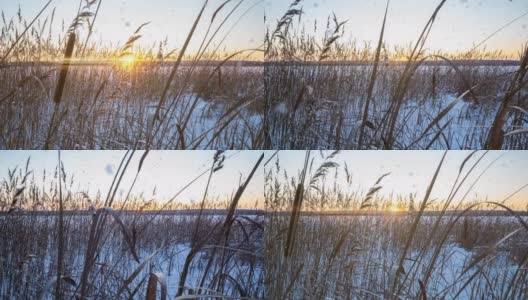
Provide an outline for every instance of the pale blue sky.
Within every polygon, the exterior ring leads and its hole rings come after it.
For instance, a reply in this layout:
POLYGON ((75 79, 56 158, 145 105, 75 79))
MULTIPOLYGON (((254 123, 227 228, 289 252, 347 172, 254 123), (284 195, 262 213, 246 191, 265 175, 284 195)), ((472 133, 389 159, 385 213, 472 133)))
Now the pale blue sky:
MULTIPOLYGON (((432 30, 425 48, 452 51, 468 50, 505 24, 528 11, 528 0, 448 0, 440 12, 432 30)), ((328 16, 334 11, 339 21, 349 20, 345 26, 345 35, 344 40, 355 39, 359 42, 372 41, 374 46, 378 39, 387 0, 302 0, 302 6, 305 13, 302 19, 307 31, 312 33, 314 20, 318 23, 320 38, 324 32, 324 27, 328 16)), ((415 41, 436 7, 441 2, 438 0, 391 0, 389 8, 385 36, 386 43, 390 45, 406 45, 410 42, 415 41)), ((484 44, 491 50, 500 49, 507 50, 516 56, 523 44, 528 41, 528 16, 524 16, 484 44)), ((292 1, 286 0, 265 0, 266 17, 269 24, 275 26, 276 20, 282 16, 292 1)))
MULTIPOLYGON (((343 166, 346 162, 353 177, 353 183, 350 189, 367 191, 381 174, 392 173, 383 180, 380 195, 387 195, 391 193, 405 196, 416 192, 419 200, 423 196, 443 153, 442 151, 343 151, 333 160, 339 163, 339 182, 345 187, 343 166)), ((145 162, 134 190, 135 193, 144 192, 148 197, 156 185, 158 199, 163 200, 173 195, 192 179, 210 166, 215 151, 151 151, 145 162)), ((483 175, 467 198, 469 200, 489 198, 489 200, 500 201, 527 183, 526 172, 528 168, 528 151, 492 151, 487 154, 468 182, 472 182, 494 159, 501 157, 483 175)), ((87 191, 93 194, 99 189, 104 193, 107 191, 123 155, 125 151, 62 151, 61 155, 67 174, 75 176, 74 190, 87 191)), ((214 175, 209 195, 227 199, 238 187, 241 173, 243 178, 248 175, 262 151, 227 151, 225 167, 214 175)), ((0 178, 7 176, 7 169, 17 165, 23 167, 28 157, 31 156, 31 168, 34 172, 36 181, 41 182, 42 171, 52 174, 57 162, 57 151, 24 151, 0 151, 0 178)), ((448 193, 456 176, 461 163, 471 151, 449 151, 431 198, 443 199, 448 193)), ((279 151, 278 156, 282 170, 286 169, 289 175, 296 175, 301 169, 304 161, 305 151, 279 151)), ((258 206, 263 207, 263 169, 257 171, 242 200, 244 206, 253 207, 256 199, 260 200, 258 206)), ((200 199, 206 183, 205 176, 179 197, 178 201, 182 203, 200 199)), ((137 151, 132 161, 121 186, 126 190, 135 174, 142 151, 137 151)), ((524 209, 528 203, 528 189, 525 189, 506 203, 524 209)), ((312 151, 311 156, 315 158, 314 169, 321 163, 320 151, 312 151)), ((264 151, 266 155, 265 162, 274 151, 264 151)), ((275 159, 267 165, 267 169, 275 165, 275 159)), ((462 191, 466 191, 470 184, 466 184, 462 191)), ((473 161, 482 153, 473 156, 473 161)))
MULTIPOLYGON (((133 193, 138 194, 142 192, 149 198, 155 186, 157 191, 157 198, 163 202, 172 196, 198 175, 209 168, 213 160, 214 151, 151 151, 145 160, 133 193)), ((74 175, 74 191, 87 191, 93 196, 99 189, 104 195, 109 188, 122 158, 126 151, 62 151, 61 155, 67 176, 74 175)), ((247 177, 263 151, 227 151, 224 168, 214 174, 211 184, 209 194, 212 198, 217 197, 223 201, 230 198, 239 186, 239 180, 247 177)), ((34 171, 36 182, 40 184, 45 169, 49 180, 57 164, 57 151, 19 151, 0 151, 0 181, 7 176, 8 168, 12 169, 16 166, 24 167, 28 157, 31 156, 30 169, 34 171)), ((254 176, 241 200, 242 205, 248 207, 254 207, 255 201, 259 201, 259 206, 263 206, 263 169, 261 168, 254 176)), ((204 176, 195 183, 177 198, 179 203, 188 203, 192 200, 201 201, 208 176, 204 176)), ((143 151, 136 151, 122 182, 121 186, 124 193, 126 193, 136 173, 143 151)))
MULTIPOLYGON (((391 193, 398 195, 407 196, 411 193, 417 193, 417 199, 421 200, 440 161, 444 151, 343 151, 333 160, 340 164, 338 182, 344 189, 346 185, 344 167, 345 161, 353 177, 353 184, 349 189, 367 191, 381 175, 390 172, 391 174, 383 179, 380 195, 387 195, 391 193)), ((491 201, 501 201, 523 186, 528 184, 526 173, 528 169, 528 151, 492 151, 487 154, 475 170, 459 193, 460 196, 464 194, 476 177, 494 160, 498 157, 503 156, 487 170, 468 195, 467 200, 483 199, 487 198, 491 201)), ((448 195, 462 162, 472 151, 450 151, 447 155, 431 197, 441 200, 448 195)), ((281 168, 286 170, 289 176, 297 175, 303 166, 306 151, 280 151, 278 155, 281 168)), ((528 202, 528 187, 505 203, 525 209, 528 202)), ((319 151, 312 151, 310 156, 315 158, 314 168, 318 167, 321 162, 319 151)), ((483 152, 474 155, 466 167, 476 160, 483 152)), ((275 167, 275 163, 269 163, 266 168, 275 167)), ((334 175, 333 170, 327 178, 332 179, 334 175)), ((324 152, 325 157, 331 152, 324 152)))
MULTIPOLYGON (((169 49, 176 48, 181 48, 190 29, 204 2, 199 0, 102 0, 99 14, 94 27, 93 41, 113 42, 122 45, 138 26, 146 22, 152 22, 140 31, 144 36, 139 40, 137 44, 150 45, 154 42, 168 39, 169 49)), ((230 18, 216 39, 218 42, 244 13, 249 10, 240 20, 223 44, 227 51, 237 50, 256 47, 263 43, 264 22, 263 17, 263 5, 262 0, 245 0, 230 18)), ((78 11, 79 0, 53 0, 41 18, 42 20, 51 15, 52 9, 56 8, 54 27, 55 34, 60 30, 63 19, 67 28, 78 11)), ((27 20, 31 20, 47 2, 47 0, 2 0, 1 8, 7 18, 15 17, 20 4, 22 14, 27 20)), ((202 38, 208 25, 213 13, 224 0, 209 0, 204 16, 196 32, 196 37, 202 38)), ((226 5, 216 18, 217 25, 240 0, 236 0, 226 5)), ((190 45, 190 50, 197 48, 202 39, 195 38, 190 45)), ((96 5, 91 10, 95 11, 96 5)))
MULTIPOLYGON (((143 45, 150 45, 167 37, 169 44, 168 49, 180 48, 203 2, 199 0, 103 0, 92 40, 122 45, 133 31, 143 22, 152 22, 142 30, 143 36, 137 43, 143 45)), ((440 12, 425 48, 433 50, 459 51, 468 50, 505 24, 528 11, 528 0, 449 0, 440 12)), ((339 20, 348 20, 344 40, 374 41, 378 39, 386 0, 303 0, 302 4, 304 12, 303 21, 308 32, 313 31, 313 21, 318 20, 320 37, 324 33, 322 29, 328 16, 335 12, 339 20)), ((292 0, 244 0, 219 35, 218 41, 244 12, 249 11, 240 20, 223 44, 227 51, 256 47, 262 44, 264 36, 264 27, 263 16, 265 11, 270 24, 275 25, 276 20, 285 12, 292 0)), ((389 45, 405 45, 416 40, 439 0, 392 0, 389 9, 385 39, 389 45)), ((515 58, 522 46, 528 39, 528 16, 524 16, 484 44, 490 50, 504 49, 515 58)), ((51 14, 52 8, 56 7, 56 14, 54 30, 58 34, 62 20, 68 25, 76 14, 79 2, 75 0, 54 0, 42 17, 42 21, 51 14)), ((47 0, 19 0, 9 1, 3 0, 1 8, 8 19, 15 16, 20 4, 24 18, 31 20, 47 0)), ((203 20, 197 29, 196 37, 202 37, 213 13, 224 0, 210 0, 203 20)), ((225 16, 239 1, 231 1, 222 11, 221 15, 225 16)), ((190 45, 191 51, 199 45, 200 39, 195 38, 190 45)))

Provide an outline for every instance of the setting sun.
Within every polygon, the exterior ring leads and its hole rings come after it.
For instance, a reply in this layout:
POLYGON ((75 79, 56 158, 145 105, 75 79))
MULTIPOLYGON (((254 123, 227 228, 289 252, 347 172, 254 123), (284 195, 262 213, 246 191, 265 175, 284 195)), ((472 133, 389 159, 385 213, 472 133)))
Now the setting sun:
POLYGON ((387 211, 392 212, 398 212, 402 211, 402 209, 396 205, 392 204, 391 205, 387 207, 387 211))
POLYGON ((128 55, 123 56, 119 58, 120 63, 125 67, 130 67, 134 65, 136 61, 136 57, 132 54, 128 54, 128 55))

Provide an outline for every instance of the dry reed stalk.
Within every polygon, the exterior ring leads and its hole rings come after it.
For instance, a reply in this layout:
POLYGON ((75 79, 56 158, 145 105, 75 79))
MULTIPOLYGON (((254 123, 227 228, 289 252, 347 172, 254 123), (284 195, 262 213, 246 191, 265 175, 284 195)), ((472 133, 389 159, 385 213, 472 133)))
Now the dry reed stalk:
POLYGON ((65 115, 58 119, 57 124, 55 119, 60 106, 59 106, 62 99, 63 91, 65 86, 68 70, 73 52, 76 37, 75 33, 72 31, 70 31, 67 43, 65 50, 64 59, 60 70, 59 79, 55 90, 54 99, 54 108, 50 123, 48 133, 44 145, 44 150, 48 150, 51 139, 54 132, 59 129, 61 119, 65 115))
POLYGON ((439 173, 447 154, 447 150, 443 155, 432 178, 425 195, 420 206, 420 208, 410 229, 410 231, 397 266, 397 270, 394 279, 389 295, 390 298, 394 298, 397 297, 395 293, 398 288, 399 290, 399 284, 398 280, 400 274, 406 274, 403 265, 405 260, 418 226, 420 219, 428 204, 429 197, 432 191, 439 173))
POLYGON ((181 62, 196 28, 208 3, 208 0, 205 1, 198 15, 195 20, 191 29, 187 36, 183 46, 179 53, 177 60, 174 64, 169 77, 166 82, 159 101, 151 123, 150 131, 147 136, 146 150, 150 149, 152 143, 153 135, 158 131, 161 126, 161 121, 154 133, 152 131, 157 120, 160 119, 160 111, 163 106, 165 101, 171 84, 181 63, 181 62))
MULTIPOLYGON (((442 219, 454 198, 460 189, 482 160, 486 156, 487 152, 483 153, 472 165, 467 172, 462 178, 460 182, 459 181, 465 166, 468 162, 477 152, 475 151, 469 154, 462 162, 455 180, 452 187, 449 195, 438 217, 432 227, 431 232, 434 233, 438 231, 442 219)), ((429 281, 430 275, 439 256, 442 246, 446 240, 451 229, 446 230, 442 239, 438 242, 435 248, 433 256, 428 263, 425 274, 421 281, 424 287, 427 287, 429 281)), ((425 250, 430 247, 434 239, 435 234, 430 234, 425 243, 420 254, 420 258, 425 251, 425 250)), ((415 260, 406 274, 402 282, 403 283, 408 279, 409 275, 414 268, 421 261, 421 257, 419 260, 415 260)), ((416 273, 414 273, 409 281, 414 282, 416 273)), ((473 184, 474 184, 478 181, 479 177, 478 177, 473 184)), ((452 222, 453 227, 457 222, 452 222)), ((482 174, 488 169, 486 168, 481 174, 482 174)))
POLYGON ((440 10, 447 0, 442 0, 438 5, 422 31, 405 66, 404 71, 400 79, 393 99, 394 103, 391 107, 389 115, 388 133, 385 138, 385 149, 391 149, 394 142, 394 133, 397 119, 403 100, 404 94, 408 88, 409 82, 416 69, 425 59, 420 59, 418 64, 416 60, 421 53, 430 31, 440 10))
POLYGON ((98 3, 95 13, 94 13, 92 22, 90 22, 87 36, 86 37, 84 44, 83 44, 80 56, 84 56, 85 51, 89 40, 93 32, 93 27, 95 23, 97 16, 99 12, 102 1, 103 0, 99 0, 98 3))
POLYGON ((519 93, 528 82, 524 80, 525 76, 528 71, 528 45, 526 45, 523 52, 520 63, 520 66, 512 80, 507 92, 494 119, 492 127, 490 129, 485 147, 489 150, 501 150, 504 140, 504 130, 503 128, 505 123, 508 110, 512 103, 513 99, 517 93, 519 93))
POLYGON ((62 194, 62 179, 63 181, 62 173, 63 169, 60 153, 60 149, 58 152, 58 163, 57 167, 59 174, 58 178, 59 182, 59 213, 58 236, 58 247, 57 270, 55 298, 58 300, 62 299, 62 284, 64 257, 64 206, 62 194))
MULTIPOLYGON (((104 225, 106 224, 106 215, 102 214, 104 210, 99 210, 93 215, 90 230, 88 244, 84 260, 83 270, 81 274, 80 289, 80 299, 86 299, 88 294, 89 286, 88 280, 93 267, 96 261, 96 254, 98 246, 102 237, 104 225)), ((104 205, 109 206, 111 205, 124 173, 133 155, 133 151, 129 156, 130 151, 127 151, 123 157, 108 192, 104 205)), ((130 240, 130 237, 125 239, 130 240)))
POLYGON ((157 284, 159 281, 161 289, 160 294, 160 300, 166 300, 167 298, 167 284, 165 276, 161 273, 151 273, 149 277, 148 285, 147 289, 146 300, 155 300, 158 298, 156 297, 157 291, 157 284))
MULTIPOLYGON (((255 173, 264 158, 264 154, 261 154, 255 165, 244 183, 240 185, 231 202, 219 235, 218 234, 219 238, 215 241, 215 245, 219 245, 220 241, 224 243, 219 246, 223 249, 227 246, 226 245, 232 225, 235 220, 235 212, 239 202, 244 192, 255 173)), ((206 267, 203 272, 202 278, 199 287, 198 294, 200 294, 201 290, 205 283, 206 277, 213 262, 213 259, 216 253, 217 247, 214 247, 210 256, 206 267)), ((223 262, 220 265, 220 274, 222 274, 223 262)))
POLYGON ((387 0, 386 8, 385 11, 381 30, 375 57, 374 64, 371 76, 369 83, 366 101, 362 119, 359 132, 358 148, 361 149, 363 142, 364 132, 365 126, 368 120, 368 112, 376 80, 377 72, 379 63, 385 28, 386 21, 390 0, 387 0))
MULTIPOLYGON (((225 240, 227 238, 234 219, 235 212, 241 197, 255 173, 264 158, 264 154, 262 154, 254 166, 244 183, 240 185, 231 202, 219 236, 220 240, 225 240)), ((178 297, 183 295, 188 272, 193 260, 196 255, 203 247, 202 243, 198 244, 196 233, 191 241, 191 249, 185 260, 184 266, 181 274, 178 289, 176 296, 178 297)), ((212 264, 216 251, 216 247, 214 247, 204 271, 198 291, 198 296, 204 288, 203 285, 208 272, 212 264)), ((217 164, 217 160, 215 156, 214 164, 217 164)), ((200 214, 202 213, 203 205, 200 210, 200 214)), ((220 241, 216 240, 216 245, 220 241)), ((216 168, 212 168, 213 171, 216 168)))
POLYGON ((292 210, 289 223, 288 230, 286 245, 284 252, 284 257, 289 257, 292 255, 293 251, 297 226, 299 220, 300 212, 302 207, 302 203, 304 191, 304 183, 306 175, 308 171, 308 165, 310 158, 310 152, 308 149, 306 152, 304 165, 300 180, 297 186, 295 193, 292 210))
POLYGON ((76 35, 74 32, 71 32, 68 37, 67 46, 66 44, 64 59, 60 70, 59 79, 56 88, 54 98, 54 102, 58 105, 61 101, 65 85, 68 71, 70 65, 73 52, 75 43, 76 35))

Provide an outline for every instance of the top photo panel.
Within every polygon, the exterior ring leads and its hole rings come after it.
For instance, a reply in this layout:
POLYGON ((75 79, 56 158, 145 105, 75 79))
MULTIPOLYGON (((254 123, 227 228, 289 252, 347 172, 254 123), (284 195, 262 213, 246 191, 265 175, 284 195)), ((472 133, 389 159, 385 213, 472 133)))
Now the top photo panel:
POLYGON ((195 0, 19 0, 9 1, 0 1, 1 18, 0 54, 0 149, 261 149, 264 144, 264 86, 263 71, 264 49, 264 2, 257 0, 195 0))
POLYGON ((1 2, 0 63, 0 149, 271 149, 528 149, 528 1, 396 0, 207 0, 17 0, 1 2))
POLYGON ((528 52, 528 1, 518 0, 427 0, 373 0, 369 1, 349 0, 270 0, 265 4, 265 65, 264 70, 266 111, 265 116, 266 148, 271 149, 492 149, 528 149, 528 78, 527 74, 528 52))

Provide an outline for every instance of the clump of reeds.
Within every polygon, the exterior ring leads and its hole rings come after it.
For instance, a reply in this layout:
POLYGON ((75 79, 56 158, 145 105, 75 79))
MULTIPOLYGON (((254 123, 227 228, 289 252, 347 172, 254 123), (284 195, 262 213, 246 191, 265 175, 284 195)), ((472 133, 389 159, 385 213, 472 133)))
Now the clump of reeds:
POLYGON ((27 161, 26 168, 11 169, 0 190, 1 225, 4 229, 0 235, 0 244, 5 245, 0 252, 0 268, 12 271, 0 273, 3 284, 0 288, 0 297, 49 298, 139 298, 154 299, 158 294, 164 299, 176 297, 225 297, 262 298, 265 289, 262 283, 262 251, 263 225, 259 215, 247 215, 239 210, 239 202, 246 188, 260 168, 264 155, 260 155, 228 205, 216 203, 204 192, 204 202, 185 207, 175 203, 178 195, 206 174, 219 172, 231 155, 225 156, 221 150, 215 155, 213 165, 188 183, 172 198, 156 206, 144 195, 135 195, 131 193, 145 164, 149 161, 148 150, 139 155, 134 151, 128 151, 123 157, 106 195, 97 194, 93 200, 87 192, 74 192, 73 174, 67 174, 60 158, 54 174, 37 183, 27 161), (135 168, 135 178, 126 194, 118 195, 123 186, 123 176, 135 168), (16 203, 20 209, 7 213, 14 196, 21 201, 16 203), (194 256, 188 263, 184 263, 189 252, 194 256), (185 279, 184 268, 190 276, 185 279), (182 292, 178 283, 182 280, 182 292))
POLYGON ((230 53, 223 53, 221 48, 233 28, 227 28, 231 22, 237 23, 237 13, 242 17, 256 5, 244 8, 243 3, 226 1, 212 11, 209 2, 205 1, 197 18, 190 28, 186 41, 179 51, 167 49, 168 40, 150 46, 135 45, 145 24, 141 25, 126 41, 124 45, 99 45, 89 39, 97 26, 97 16, 102 8, 101 1, 81 1, 78 13, 71 25, 57 34, 53 32, 54 12, 43 21, 49 2, 31 22, 25 20, 20 11, 17 17, 10 20, 4 17, 3 34, 0 38, 0 51, 3 55, 1 72, 3 92, 0 96, 0 113, 6 124, 0 131, 0 148, 123 149, 137 148, 176 149, 256 148, 263 143, 263 99, 262 70, 259 62, 245 60, 263 49, 244 49, 230 53), (198 40, 201 46, 196 54, 185 51, 191 40, 198 40), (195 35, 196 27, 208 25, 207 33, 203 36, 195 35), (135 61, 128 66, 120 60, 132 56, 135 61), (172 66, 170 73, 167 66, 172 66))
POLYGON ((513 60, 499 51, 488 51, 479 44, 471 50, 458 53, 446 53, 442 51, 428 51, 426 47, 430 32, 443 9, 446 1, 439 1, 416 41, 408 47, 386 45, 384 40, 387 18, 388 0, 376 45, 359 46, 357 41, 342 42, 344 23, 330 18, 323 29, 325 34, 320 42, 316 37, 321 29, 316 22, 312 31, 308 23, 292 22, 293 18, 310 12, 300 9, 301 1, 294 1, 282 18, 275 23, 268 23, 266 38, 266 116, 267 148, 296 149, 316 148, 333 149, 479 149, 488 147, 490 136, 507 137, 501 145, 503 149, 526 149, 526 123, 522 112, 527 105, 521 95, 525 85, 518 80, 513 90, 510 83, 515 81, 516 74, 508 69, 512 66, 520 66, 519 71, 524 70, 522 56, 520 61, 513 60), (509 105, 517 108, 501 108, 503 101, 497 101, 503 92, 508 99, 509 105), (492 125, 500 114, 503 125, 492 125), (515 92, 509 96, 508 90, 515 92))
MULTIPOLYGON (((528 227, 521 211, 513 210, 504 204, 511 196, 500 202, 493 202, 483 199, 470 203, 467 199, 484 173, 503 156, 483 164, 489 153, 474 151, 461 162, 446 200, 431 199, 431 193, 436 187, 439 174, 446 167, 443 162, 450 153, 445 152, 431 175, 431 181, 424 189, 424 197, 414 209, 414 197, 402 197, 392 194, 381 196, 377 195, 387 174, 380 176, 373 186, 363 194, 355 189, 347 190, 353 168, 344 167, 345 181, 337 181, 337 174, 321 180, 317 186, 321 193, 304 194, 304 201, 325 202, 332 210, 313 210, 309 207, 300 208, 293 232, 291 217, 297 195, 297 187, 305 166, 300 166, 299 176, 289 177, 281 167, 278 153, 275 166, 266 168, 265 195, 267 203, 265 253, 274 259, 266 259, 268 298, 308 298, 314 295, 318 298, 426 298, 479 297, 491 294, 501 298, 521 298, 526 296, 524 267, 528 260, 527 255, 516 253, 517 246, 528 244, 528 227), (399 201, 404 203, 398 207, 409 207, 405 212, 386 212, 384 207, 399 201), (459 233, 471 244, 471 249, 459 244, 459 233), (291 239, 296 241, 288 256, 283 254, 285 248, 291 247, 291 239), (496 208, 505 212, 494 211, 479 210, 486 208, 496 208)), ((525 185, 511 194, 515 196, 525 185)))

